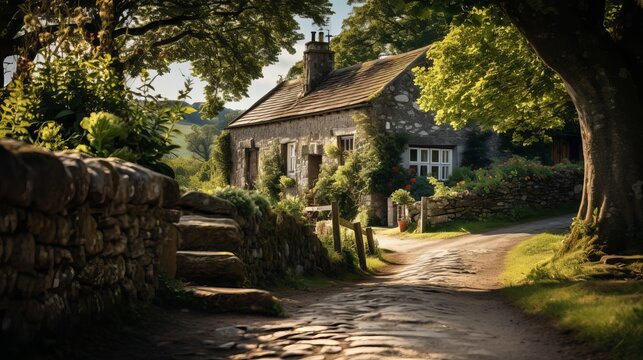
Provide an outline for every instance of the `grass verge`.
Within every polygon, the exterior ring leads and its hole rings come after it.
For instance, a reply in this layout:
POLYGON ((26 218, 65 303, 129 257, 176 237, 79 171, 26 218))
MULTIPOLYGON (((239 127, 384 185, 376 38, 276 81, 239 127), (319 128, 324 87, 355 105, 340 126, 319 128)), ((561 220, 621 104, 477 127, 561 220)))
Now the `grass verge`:
POLYGON ((544 316, 552 320, 558 327, 571 330, 580 338, 614 355, 619 359, 640 359, 643 352, 643 280, 596 280, 595 276, 607 273, 606 267, 585 261, 583 254, 578 252, 559 257, 553 257, 562 244, 563 235, 551 234, 539 234, 519 244, 508 253, 502 278, 507 287, 501 291, 526 312, 544 316))
POLYGON ((432 227, 426 233, 409 232, 400 232, 398 228, 374 228, 376 234, 394 236, 404 239, 446 239, 471 234, 481 233, 499 228, 536 220, 544 219, 550 217, 572 213, 578 209, 578 203, 569 203, 553 208, 534 209, 526 208, 520 208, 515 210, 511 216, 503 217, 493 217, 485 219, 475 220, 457 220, 432 227))

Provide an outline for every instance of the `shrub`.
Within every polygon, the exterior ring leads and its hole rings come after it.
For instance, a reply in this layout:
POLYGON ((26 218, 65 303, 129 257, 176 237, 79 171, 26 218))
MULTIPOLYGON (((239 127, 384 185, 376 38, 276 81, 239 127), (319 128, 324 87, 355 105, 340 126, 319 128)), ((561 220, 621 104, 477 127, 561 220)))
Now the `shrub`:
MULTIPOLYGON (((138 98, 126 85, 124 78, 116 71, 117 65, 110 55, 93 56, 92 47, 82 32, 83 26, 72 26, 66 17, 50 20, 61 24, 53 37, 63 39, 58 47, 46 46, 41 49, 37 66, 25 67, 21 76, 10 83, 5 89, 6 95, 0 107, 0 135, 15 138, 54 150, 75 148, 96 156, 113 156, 138 163, 173 177, 172 169, 162 162, 162 158, 176 148, 172 143, 170 135, 174 131, 174 125, 185 114, 195 110, 183 106, 182 102, 170 103, 148 93, 150 78, 146 72, 141 73, 143 96, 138 98)), ((188 80, 185 90, 180 93, 179 100, 186 99, 191 87, 188 80)))
POLYGON ((413 203, 414 201, 413 197, 411 196, 409 192, 403 189, 398 189, 392 193, 390 197, 393 202, 399 205, 409 205, 413 203))
POLYGON ((250 195, 250 191, 232 186, 227 186, 225 187, 215 189, 212 194, 228 201, 235 205, 240 215, 247 219, 253 219, 258 213, 258 208, 255 202, 255 198, 250 195))
POLYGON ((229 185, 229 181, 232 167, 232 152, 230 134, 228 131, 223 131, 216 136, 212 147, 209 161, 210 165, 209 172, 210 170, 210 181, 212 185, 220 187, 229 185))
POLYGON ((282 189, 286 189, 294 187, 296 184, 296 180, 288 176, 282 175, 279 180, 280 188, 282 189))
POLYGON ((288 215, 298 220, 304 220, 304 214, 305 204, 302 198, 295 196, 286 195, 286 197, 277 202, 274 209, 277 214, 288 215))
POLYGON ((276 203, 279 199, 280 187, 280 179, 283 174, 283 162, 281 154, 281 150, 279 142, 273 141, 261 155, 261 166, 259 170, 259 174, 257 186, 256 185, 258 191, 269 198, 272 203, 276 203))

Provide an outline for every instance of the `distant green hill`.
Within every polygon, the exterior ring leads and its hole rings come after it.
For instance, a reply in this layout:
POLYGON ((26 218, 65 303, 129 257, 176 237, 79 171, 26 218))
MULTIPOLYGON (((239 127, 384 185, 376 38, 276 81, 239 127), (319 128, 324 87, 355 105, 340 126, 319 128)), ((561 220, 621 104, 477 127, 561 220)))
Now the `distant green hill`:
POLYGON ((206 125, 217 125, 218 129, 223 129, 226 125, 244 110, 237 110, 226 108, 225 107, 218 113, 216 118, 212 119, 203 118, 200 110, 204 104, 201 102, 196 102, 194 103, 185 105, 191 106, 198 111, 190 114, 184 115, 184 122, 201 126, 206 125))
POLYGON ((245 110, 237 110, 226 108, 223 109, 218 113, 216 118, 212 119, 203 118, 200 111, 203 104, 202 102, 196 102, 192 104, 187 103, 181 104, 184 106, 190 106, 197 110, 196 112, 190 114, 184 115, 184 119, 180 121, 176 125, 176 129, 180 131, 180 134, 173 135, 173 143, 181 147, 173 152, 178 156, 183 157, 188 157, 192 155, 187 149, 187 145, 185 139, 185 135, 192 133, 192 125, 200 126, 209 125, 214 125, 217 129, 219 131, 223 130, 233 119, 245 110))

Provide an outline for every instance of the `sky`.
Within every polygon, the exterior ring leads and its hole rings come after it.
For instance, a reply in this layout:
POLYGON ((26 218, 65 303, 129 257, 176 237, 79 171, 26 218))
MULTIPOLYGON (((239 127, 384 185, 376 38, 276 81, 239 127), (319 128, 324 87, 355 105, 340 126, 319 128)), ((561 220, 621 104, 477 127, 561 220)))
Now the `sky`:
MULTIPOLYGON (((263 78, 257 79, 252 82, 248 90, 248 97, 235 102, 229 102, 224 106, 228 108, 243 110, 247 109, 276 85, 280 75, 285 76, 292 65, 303 58, 305 43, 309 40, 311 31, 318 30, 318 27, 313 27, 311 19, 298 19, 300 30, 304 35, 305 39, 295 44, 296 53, 290 54, 284 50, 279 57, 278 62, 263 69, 263 78)), ((171 65, 171 71, 167 74, 156 78, 153 85, 159 94, 170 99, 176 98, 184 82, 184 76, 190 76, 190 63, 185 63, 171 65)), ((332 10, 336 13, 331 16, 329 27, 331 35, 337 35, 341 30, 342 21, 347 17, 353 7, 348 5, 346 0, 332 0, 332 10)), ((193 78, 193 89, 187 102, 204 102, 204 83, 197 78, 193 78)))

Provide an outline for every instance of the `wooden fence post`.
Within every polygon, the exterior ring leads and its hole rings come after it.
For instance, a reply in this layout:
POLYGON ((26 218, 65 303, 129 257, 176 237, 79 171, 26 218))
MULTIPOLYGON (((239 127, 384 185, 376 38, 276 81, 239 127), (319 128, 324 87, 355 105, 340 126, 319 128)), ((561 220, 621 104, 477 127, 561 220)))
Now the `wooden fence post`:
POLYGON ((357 222, 354 222, 353 225, 355 239, 360 268, 365 271, 368 270, 367 266, 362 232, 361 223, 357 222))
POLYGON ((424 233, 428 227, 426 221, 427 223, 427 218, 426 218, 428 215, 427 210, 429 197, 421 197, 420 216, 419 226, 421 234, 422 233, 424 233))
POLYGON ((371 227, 366 227, 365 229, 369 253, 372 255, 376 255, 375 243, 374 242, 373 231, 371 227))
POLYGON ((337 253, 341 253, 341 245, 340 230, 339 211, 339 207, 337 202, 332 202, 331 205, 332 227, 334 243, 334 249, 337 253))

